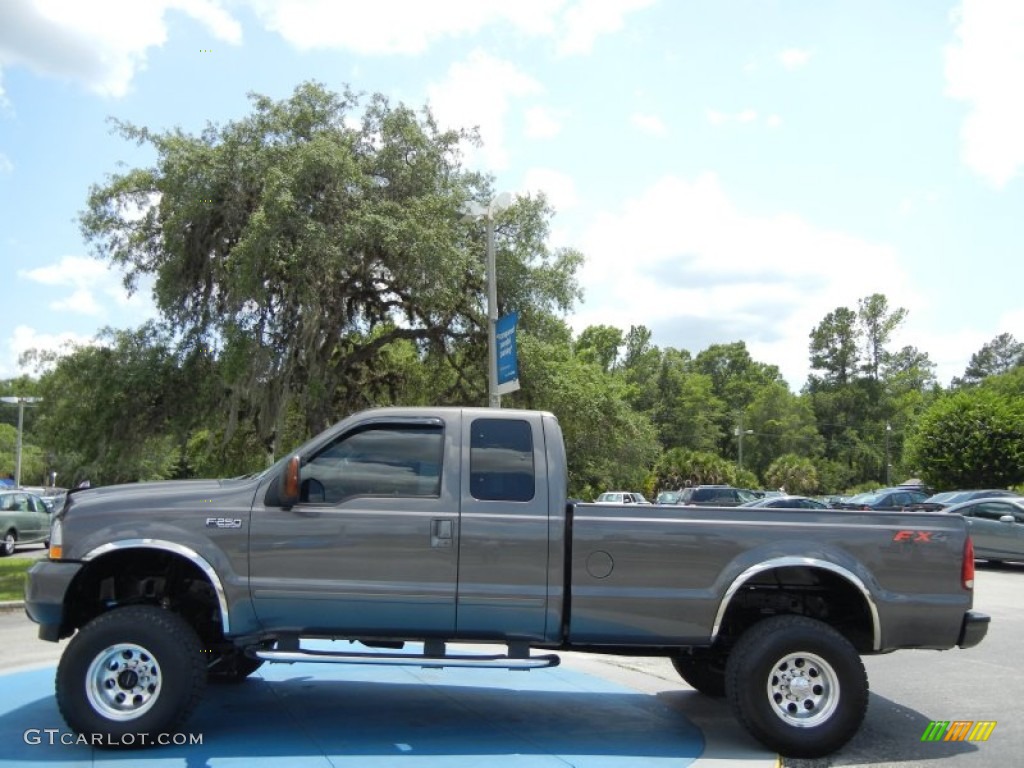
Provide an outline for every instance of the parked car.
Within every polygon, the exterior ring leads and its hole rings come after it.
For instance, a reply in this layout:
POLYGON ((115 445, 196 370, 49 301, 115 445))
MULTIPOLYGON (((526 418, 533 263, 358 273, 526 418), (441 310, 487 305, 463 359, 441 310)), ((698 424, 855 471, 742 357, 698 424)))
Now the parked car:
POLYGON ((0 556, 11 556, 15 551, 17 546, 38 543, 48 544, 51 517, 48 508, 40 497, 22 490, 0 491, 0 551, 0 556))
POLYGON ((655 500, 655 504, 666 505, 675 505, 680 503, 681 493, 680 491, 661 491, 657 496, 655 500))
POLYGON ((967 522, 970 534, 973 540, 975 557, 996 563, 1006 560, 1024 560, 1024 496, 977 499, 948 507, 946 512, 963 516, 967 522))
POLYGON ((738 506, 746 502, 756 500, 757 496, 753 492, 746 489, 741 489, 726 485, 698 485, 682 489, 679 504, 690 506, 738 506))
POLYGON ((827 505, 817 500, 802 496, 792 495, 785 495, 781 496, 769 496, 738 505, 742 508, 774 508, 797 509, 828 509, 827 505))
POLYGON ((641 493, 616 491, 618 492, 606 492, 599 495, 594 503, 601 504, 645 504, 649 505, 650 503, 641 493))
POLYGON ((936 494, 920 502, 911 505, 909 509, 915 511, 940 511, 954 505, 968 501, 984 498, 1011 497, 1021 497, 1017 492, 1001 489, 991 489, 987 490, 963 490, 949 491, 936 494))
POLYGON ((832 508, 841 509, 887 511, 898 511, 905 510, 913 504, 923 501, 930 495, 922 491, 903 487, 885 488, 855 495, 842 502, 835 503, 832 508))

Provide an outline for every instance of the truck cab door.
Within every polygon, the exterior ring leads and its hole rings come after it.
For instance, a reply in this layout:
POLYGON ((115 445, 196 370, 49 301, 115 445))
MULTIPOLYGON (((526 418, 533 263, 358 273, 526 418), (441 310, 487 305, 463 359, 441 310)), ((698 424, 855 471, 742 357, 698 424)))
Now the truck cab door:
POLYGON ((545 635, 550 586, 548 479, 542 421, 507 412, 499 416, 493 413, 464 411, 462 445, 463 457, 459 586, 457 618, 458 635, 461 639, 506 637, 524 639, 542 639, 545 635))
POLYGON ((356 423, 302 459, 300 502, 289 508, 274 506, 271 492, 253 510, 250 534, 250 586, 257 618, 268 628, 353 637, 450 636, 455 629, 455 606, 459 543, 459 418, 378 418, 356 423))

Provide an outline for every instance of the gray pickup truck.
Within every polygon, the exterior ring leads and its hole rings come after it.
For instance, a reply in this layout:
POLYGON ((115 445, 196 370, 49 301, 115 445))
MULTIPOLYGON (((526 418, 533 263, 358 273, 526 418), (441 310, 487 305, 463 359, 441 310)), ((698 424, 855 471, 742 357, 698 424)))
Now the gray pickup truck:
POLYGON ((530 669, 558 664, 557 651, 667 656, 687 683, 706 695, 727 697, 740 722, 765 745, 792 756, 819 756, 835 750, 853 736, 865 714, 869 688, 860 656, 907 648, 945 649, 977 645, 986 634, 989 617, 972 611, 973 551, 962 518, 943 514, 567 504, 566 456, 559 424, 551 413, 518 410, 388 408, 354 414, 260 474, 227 480, 146 483, 74 491, 52 523, 50 557, 29 570, 25 608, 48 642, 71 637, 56 672, 56 702, 71 729, 116 743, 119 735, 170 733, 187 719, 209 681, 241 681, 265 662, 315 662, 530 669), (313 638, 349 639, 358 652, 330 653, 308 647, 313 638), (450 643, 495 644, 495 654, 456 652, 450 643))

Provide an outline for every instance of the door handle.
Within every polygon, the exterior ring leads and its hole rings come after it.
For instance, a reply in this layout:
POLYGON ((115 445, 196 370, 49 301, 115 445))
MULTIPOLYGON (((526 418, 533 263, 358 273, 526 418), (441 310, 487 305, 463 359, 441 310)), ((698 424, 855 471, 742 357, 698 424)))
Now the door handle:
POLYGON ((448 548, 452 546, 453 540, 454 523, 452 519, 446 518, 436 518, 431 521, 431 546, 439 548, 448 548))

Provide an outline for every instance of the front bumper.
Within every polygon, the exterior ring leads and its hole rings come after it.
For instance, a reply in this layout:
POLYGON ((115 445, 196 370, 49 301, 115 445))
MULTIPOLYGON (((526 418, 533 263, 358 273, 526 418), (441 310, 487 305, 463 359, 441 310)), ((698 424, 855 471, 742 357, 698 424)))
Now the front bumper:
POLYGON ((56 643, 60 638, 65 616, 65 597, 71 583, 82 567, 82 563, 41 560, 29 569, 25 591, 25 608, 27 616, 39 625, 39 638, 56 643))
POLYGON ((974 611, 967 611, 964 616, 959 637, 956 645, 961 648, 968 648, 973 647, 980 643, 986 635, 990 621, 990 616, 974 611))

